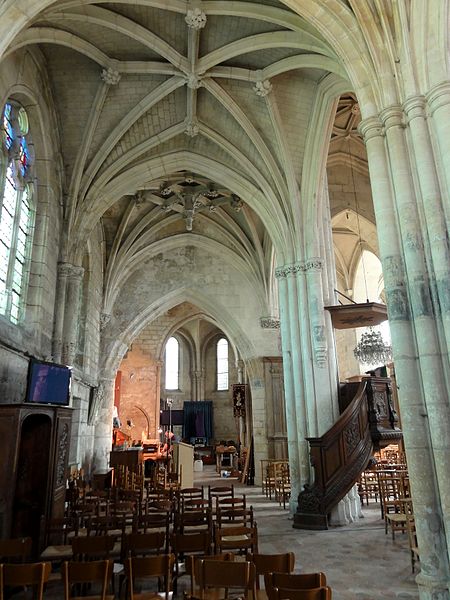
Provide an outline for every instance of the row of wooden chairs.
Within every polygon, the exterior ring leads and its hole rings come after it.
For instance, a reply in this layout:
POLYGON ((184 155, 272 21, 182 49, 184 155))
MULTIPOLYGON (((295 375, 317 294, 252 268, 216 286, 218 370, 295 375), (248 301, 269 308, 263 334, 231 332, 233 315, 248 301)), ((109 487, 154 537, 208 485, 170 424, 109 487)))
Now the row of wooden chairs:
POLYGON ((288 460, 261 460, 262 478, 262 492, 270 499, 274 498, 279 504, 286 508, 286 502, 290 499, 291 491, 290 470, 288 460))
POLYGON ((83 527, 83 522, 91 516, 103 516, 108 515, 115 516, 132 513, 142 515, 155 510, 168 510, 174 513, 180 510, 186 502, 197 500, 206 504, 214 511, 217 504, 227 499, 234 500, 234 485, 228 486, 209 486, 206 491, 203 486, 179 489, 148 488, 144 490, 124 490, 116 488, 109 490, 90 493, 68 504, 66 516, 77 520, 83 527))
MULTIPOLYGON (((294 563, 293 555, 289 553, 284 555, 249 555, 245 561, 234 561, 233 555, 225 554, 212 557, 202 557, 188 561, 191 579, 191 594, 196 594, 203 600, 210 589, 237 589, 242 590, 246 599, 250 594, 256 599, 260 575, 264 575, 268 600, 331 600, 331 590, 327 585, 324 573, 304 574, 292 574, 294 563), (274 567, 280 570, 273 572, 274 567)), ((114 595, 110 593, 111 586, 112 564, 108 559, 86 563, 64 562, 62 568, 62 579, 64 583, 64 600, 75 600, 88 585, 99 584, 99 591, 94 595, 89 587, 89 600, 113 600, 114 595)), ((136 591, 136 581, 141 582, 148 578, 156 578, 164 580, 164 598, 168 600, 172 584, 172 575, 175 557, 172 553, 163 555, 143 558, 137 557, 128 558, 124 565, 125 579, 127 583, 126 596, 129 600, 142 600, 144 595, 136 591)), ((45 583, 49 580, 51 568, 48 562, 23 565, 0 565, 0 600, 4 599, 5 586, 26 586, 35 587, 35 600, 43 600, 45 583)), ((154 591, 150 597, 156 596, 154 591)))

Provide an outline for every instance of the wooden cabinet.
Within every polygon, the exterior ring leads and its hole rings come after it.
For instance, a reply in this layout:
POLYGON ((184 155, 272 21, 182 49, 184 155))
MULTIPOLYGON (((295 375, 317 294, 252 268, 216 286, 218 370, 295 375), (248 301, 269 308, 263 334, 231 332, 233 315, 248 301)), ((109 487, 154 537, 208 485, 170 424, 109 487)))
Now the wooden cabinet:
POLYGON ((31 536, 34 542, 34 553, 39 551, 39 537, 42 519, 63 517, 64 513, 67 467, 71 429, 72 408, 27 404, 0 405, 0 489, 0 538, 31 536))

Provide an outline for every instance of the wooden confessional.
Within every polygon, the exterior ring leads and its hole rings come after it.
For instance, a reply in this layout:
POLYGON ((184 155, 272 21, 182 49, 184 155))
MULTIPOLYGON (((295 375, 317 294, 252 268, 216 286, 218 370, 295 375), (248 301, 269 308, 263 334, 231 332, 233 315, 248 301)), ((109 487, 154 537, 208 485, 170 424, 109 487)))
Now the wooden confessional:
POLYGON ((298 498, 298 507, 294 519, 294 527, 305 529, 328 529, 328 514, 349 491, 366 468, 374 450, 402 440, 402 433, 398 426, 398 417, 394 407, 392 396, 391 380, 387 378, 371 377, 364 377, 361 382, 343 384, 340 390, 340 419, 320 438, 307 438, 310 445, 310 457, 315 476, 312 485, 305 485, 298 498))
POLYGON ((38 548, 42 519, 64 517, 64 510, 68 459, 71 428, 72 408, 27 404, 0 405, 0 538, 32 537, 34 545, 33 549, 36 554, 38 548))

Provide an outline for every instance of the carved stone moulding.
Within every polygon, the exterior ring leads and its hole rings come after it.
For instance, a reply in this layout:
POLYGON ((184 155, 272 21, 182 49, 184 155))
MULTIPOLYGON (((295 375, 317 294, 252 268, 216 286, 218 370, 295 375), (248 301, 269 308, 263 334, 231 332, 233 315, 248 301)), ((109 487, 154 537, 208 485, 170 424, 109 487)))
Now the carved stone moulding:
POLYGON ((267 317, 261 317, 260 320, 260 324, 261 328, 266 329, 280 329, 280 321, 278 318, 269 316, 267 317))

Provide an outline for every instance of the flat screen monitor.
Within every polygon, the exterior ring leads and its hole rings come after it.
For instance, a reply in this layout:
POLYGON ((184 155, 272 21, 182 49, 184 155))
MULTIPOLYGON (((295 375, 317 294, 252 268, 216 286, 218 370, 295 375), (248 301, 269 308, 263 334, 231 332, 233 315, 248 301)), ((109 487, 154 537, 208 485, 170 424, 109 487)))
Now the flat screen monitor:
POLYGON ((163 426, 171 426, 169 425, 176 426, 183 425, 184 421, 184 410, 163 410, 160 414, 160 424, 163 426))
POLYGON ((28 384, 26 396, 26 402, 41 404, 52 404, 64 406, 68 406, 70 401, 70 391, 71 371, 67 366, 35 360, 30 360, 28 379, 28 384))

